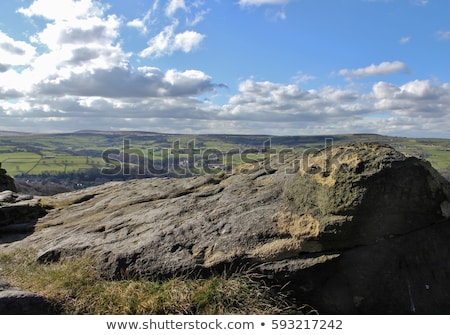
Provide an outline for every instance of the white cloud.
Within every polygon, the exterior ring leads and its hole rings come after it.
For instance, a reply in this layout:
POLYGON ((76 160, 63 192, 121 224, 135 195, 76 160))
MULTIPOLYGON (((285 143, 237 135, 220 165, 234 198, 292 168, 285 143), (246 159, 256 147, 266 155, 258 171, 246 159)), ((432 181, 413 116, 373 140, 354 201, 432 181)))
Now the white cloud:
POLYGON ((239 5, 244 8, 249 7, 257 7, 270 5, 274 6, 278 5, 283 7, 279 10, 275 10, 272 8, 265 10, 265 14, 269 19, 274 21, 281 20, 285 20, 287 17, 284 6, 288 4, 291 0, 239 0, 239 5))
POLYGON ((186 24, 191 27, 195 26, 199 23, 203 21, 205 17, 210 11, 209 9, 204 9, 206 10, 202 10, 196 13, 195 14, 193 18, 189 18, 186 20, 186 24))
POLYGON ((441 30, 436 32, 436 35, 439 40, 449 40, 450 38, 450 31, 443 31, 441 30))
POLYGON ((100 4, 99 2, 95 2, 91 0, 80 0, 76 1, 70 0, 60 0, 56 1, 50 0, 36 0, 27 8, 21 7, 16 11, 28 17, 36 16, 40 16, 53 21, 70 20, 95 16, 102 16, 105 9, 104 5, 100 4))
POLYGON ((287 17, 287 16, 284 10, 280 10, 282 11, 278 11, 275 16, 276 20, 277 19, 285 20, 287 17))
POLYGON ((169 2, 166 8, 166 14, 168 17, 172 17, 178 10, 182 10, 187 11, 187 7, 184 0, 169 0, 169 2))
POLYGON ((56 22, 48 25, 42 32, 38 33, 36 37, 39 42, 46 45, 50 50, 57 50, 70 45, 95 45, 99 47, 112 44, 118 35, 118 29, 120 25, 120 20, 114 16, 110 16, 106 18, 94 17, 83 19, 79 19, 71 21, 56 22))
POLYGON ((148 31, 147 26, 147 22, 150 20, 152 11, 151 13, 150 9, 142 19, 135 19, 131 21, 127 22, 127 26, 130 27, 138 29, 142 34, 147 34, 148 31))
POLYGON ((288 133, 314 134, 315 133, 328 134, 348 132, 372 132, 377 133, 410 136, 416 136, 424 131, 446 137, 446 127, 450 125, 450 84, 441 84, 428 81, 412 81, 400 86, 383 82, 376 83, 370 93, 363 93, 356 91, 327 86, 319 90, 302 90, 296 85, 286 85, 269 82, 256 82, 252 80, 246 80, 239 85, 239 93, 229 99, 228 104, 218 106, 220 110, 217 115, 228 122, 241 122, 249 126, 255 122, 259 125, 254 127, 253 133, 262 133, 264 128, 270 131, 270 127, 264 123, 272 124, 274 129, 283 129, 288 133))
POLYGON ((145 20, 138 19, 134 19, 134 20, 127 22, 127 26, 135 28, 139 30, 144 34, 146 34, 148 30, 147 29, 145 22, 145 20))
POLYGON ((360 77, 375 76, 379 76, 398 73, 401 72, 406 72, 408 69, 405 63, 398 61, 392 62, 383 62, 377 65, 373 64, 364 68, 352 69, 343 69, 338 72, 339 75, 349 77, 360 77))
MULTIPOLYGON (((371 92, 367 93, 329 86, 316 90, 303 90, 297 85, 288 85, 266 81, 246 80, 240 83, 238 93, 229 98, 228 102, 222 105, 211 103, 205 104, 197 98, 201 95, 216 90, 217 85, 212 83, 212 78, 203 72, 196 70, 178 71, 174 69, 165 72, 153 67, 141 67, 134 71, 129 66, 107 70, 98 70, 92 73, 71 74, 66 78, 53 81, 49 80, 34 87, 34 99, 17 98, 16 102, 0 101, 0 123, 8 115, 8 122, 22 122, 30 127, 39 120, 40 124, 65 127, 72 125, 78 129, 93 122, 100 125, 103 119, 111 129, 150 129, 168 132, 239 133, 272 133, 277 128, 277 134, 323 134, 365 132, 410 136, 426 133, 443 137, 450 124, 450 84, 416 80, 400 85, 384 82, 374 84, 371 92)), ((0 90, 0 95, 16 94, 0 90)))
POLYGON ((182 51, 186 53, 190 52, 199 46, 205 37, 206 36, 194 31, 186 31, 176 34, 175 30, 178 25, 178 21, 176 21, 171 25, 167 26, 157 35, 152 38, 148 43, 149 46, 140 53, 140 57, 154 57, 156 58, 169 55, 176 51, 182 51))
POLYGON ((373 91, 371 95, 374 99, 374 109, 387 111, 396 114, 411 117, 433 118, 446 117, 450 117, 450 86, 448 83, 442 84, 433 84, 427 80, 415 80, 398 87, 394 85, 383 82, 379 82, 373 86, 373 91))
POLYGON ((148 48, 144 49, 140 54, 141 57, 160 57, 169 54, 173 53, 173 47, 174 31, 178 23, 176 23, 165 27, 162 31, 151 39, 148 43, 148 48))
POLYGON ((185 32, 175 35, 173 49, 176 50, 181 50, 186 53, 190 52, 194 49, 198 47, 205 37, 205 36, 197 32, 193 31, 185 31, 185 32))
POLYGON ((407 36, 403 37, 399 40, 400 44, 407 44, 411 41, 411 37, 407 36))
POLYGON ((316 79, 316 77, 311 75, 305 74, 301 71, 299 71, 292 79, 294 83, 298 84, 296 85, 303 83, 316 79))
POLYGON ((292 0, 239 0, 239 4, 242 6, 253 6, 272 5, 284 5, 291 1, 292 0))
MULTIPOLYGON (((21 69, 16 71, 12 69, 1 76, 0 83, 9 93, 16 92, 35 100, 36 89, 42 85, 67 81, 75 75, 91 74, 103 69, 109 69, 119 66, 130 56, 121 49, 120 44, 116 42, 122 22, 114 15, 105 16, 104 9, 99 3, 88 0, 73 1, 69 0, 64 0, 56 2, 45 0, 36 0, 27 8, 22 8, 18 11, 31 18, 37 16, 51 20, 43 28, 30 38, 31 43, 38 45, 39 49, 24 42, 13 42, 0 34, 0 41, 3 40, 5 48, 14 53, 15 65, 23 65, 21 69), (59 11, 61 5, 66 9, 59 11)), ((3 71, 9 69, 4 63, 7 58, 2 56, 3 71)))
POLYGON ((148 30, 147 25, 156 22, 156 19, 152 19, 153 14, 155 17, 159 6, 159 1, 155 0, 151 8, 145 13, 144 17, 140 18, 137 18, 130 21, 125 24, 129 27, 135 28, 139 30, 144 35, 148 33, 148 30))
POLYGON ((119 29, 123 22, 115 15, 104 16, 105 7, 99 3, 91 0, 64 0, 56 2, 48 0, 36 0, 27 8, 20 8, 20 12, 28 16, 42 16, 52 21, 46 24, 42 31, 37 32, 31 39, 33 43, 45 46, 48 50, 35 57, 29 68, 21 73, 28 83, 36 84, 51 78, 55 81, 68 76, 72 73, 81 73, 98 69, 104 69, 116 66, 127 59, 128 55, 124 52, 116 41, 119 35, 119 29), (64 10, 59 10, 62 5, 64 10))
POLYGON ((105 17, 96 17, 92 16, 67 20, 58 20, 47 24, 45 28, 34 36, 33 41, 44 46, 49 50, 35 57, 28 69, 22 71, 22 77, 28 85, 39 84, 46 81, 57 81, 68 78, 74 73, 94 72, 100 69, 108 69, 119 65, 126 60, 128 56, 116 41, 121 22, 116 16, 112 15, 105 17))
POLYGON ((429 0, 412 0, 412 3, 415 5, 422 6, 426 6, 429 2, 429 0))
POLYGON ((364 107, 361 101, 358 101, 358 93, 348 90, 342 90, 331 87, 325 87, 319 91, 313 90, 302 91, 297 85, 286 85, 269 82, 257 82, 250 80, 246 80, 239 85, 239 94, 231 97, 228 104, 224 106, 221 112, 221 116, 228 119, 232 118, 246 120, 264 120, 268 122, 286 122, 290 121, 295 122, 335 122, 333 120, 345 117, 346 118, 360 114, 364 114, 364 107))
POLYGON ((194 70, 189 70, 182 72, 174 70, 170 70, 165 73, 156 68, 148 67, 143 67, 135 71, 128 67, 116 67, 108 69, 98 69, 92 72, 74 73, 70 73, 65 77, 61 76, 55 79, 47 80, 37 84, 34 88, 38 94, 48 96, 101 97, 118 99, 137 98, 173 97, 196 96, 206 92, 213 91, 216 86, 211 82, 211 78, 202 72, 194 70))
POLYGON ((159 6, 159 1, 155 1, 151 7, 143 18, 137 18, 127 23, 127 27, 133 27, 141 31, 141 33, 146 34, 151 30, 153 35, 147 43, 148 46, 139 52, 139 56, 145 58, 145 57, 156 58, 172 55, 175 51, 181 51, 185 53, 191 52, 200 46, 206 35, 191 29, 203 20, 210 10, 204 7, 205 3, 202 1, 191 1, 187 3, 185 0, 168 0, 165 7, 159 6))
POLYGON ((156 68, 142 67, 135 73, 122 69, 113 75, 104 72, 94 74, 92 79, 74 77, 70 84, 79 86, 68 87, 69 81, 52 86, 55 91, 65 86, 61 91, 44 92, 32 100, 18 100, 14 102, 0 101, 0 120, 5 130, 13 123, 23 125, 22 130, 36 130, 40 128, 68 131, 92 127, 93 122, 99 125, 106 124, 110 130, 149 130, 175 133, 224 133, 273 134, 275 129, 277 135, 337 134, 342 133, 367 132, 399 136, 439 136, 447 137, 450 124, 450 84, 425 81, 413 81, 400 85, 383 82, 375 83, 371 92, 367 93, 327 86, 317 90, 302 90, 298 85, 287 85, 265 81, 244 80, 239 86, 239 90, 225 105, 205 104, 196 98, 203 92, 214 89, 209 76, 202 72, 194 70, 182 71, 170 70, 164 73, 156 68), (130 88, 117 95, 126 86, 119 81, 125 81, 138 90, 142 86, 141 91, 133 95, 130 88), (117 83, 108 93, 101 80, 117 83), (80 96, 82 88, 87 95, 91 89, 104 96, 80 96), (77 78, 89 85, 97 80, 97 84, 84 89, 77 78), (155 94, 145 96, 146 90, 155 94), (62 94, 73 91, 74 95, 62 94))

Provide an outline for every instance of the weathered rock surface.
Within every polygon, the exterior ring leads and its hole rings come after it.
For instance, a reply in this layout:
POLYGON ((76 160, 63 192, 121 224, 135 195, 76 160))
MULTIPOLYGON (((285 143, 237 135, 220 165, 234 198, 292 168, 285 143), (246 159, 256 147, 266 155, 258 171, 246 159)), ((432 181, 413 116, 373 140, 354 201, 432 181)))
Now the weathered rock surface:
POLYGON ((39 199, 29 199, 29 197, 21 197, 28 200, 21 200, 17 196, 13 203, 6 203, 0 204, 0 243, 11 242, 22 238, 28 235, 34 231, 34 227, 40 217, 42 217, 48 213, 41 205, 39 199))
POLYGON ((99 269, 104 276, 116 278, 124 274, 147 277, 161 277, 223 269, 251 267, 282 283, 287 282, 300 301, 310 304, 323 313, 422 313, 450 313, 450 184, 425 161, 402 155, 388 146, 373 144, 357 144, 349 146, 325 149, 310 156, 280 155, 254 165, 245 165, 230 175, 211 175, 182 179, 150 179, 109 183, 101 186, 42 199, 44 203, 55 208, 36 222, 35 233, 20 241, 10 244, 7 248, 34 247, 39 249, 38 260, 44 262, 54 261, 67 256, 90 253, 98 257, 99 269))
POLYGON ((8 176, 6 170, 2 168, 1 163, 0 164, 0 192, 7 190, 9 190, 15 192, 17 191, 16 188, 14 181, 14 180, 12 177, 8 176))
POLYGON ((0 315, 39 315, 50 314, 53 312, 51 306, 43 296, 13 287, 3 280, 0 280, 0 315))
POLYGON ((1 162, 0 165, 0 243, 10 242, 22 238, 27 234, 34 231, 34 226, 38 218, 42 217, 47 213, 41 205, 39 200, 30 195, 16 193, 16 188, 14 183, 14 179, 7 175, 5 170, 1 168, 1 162))

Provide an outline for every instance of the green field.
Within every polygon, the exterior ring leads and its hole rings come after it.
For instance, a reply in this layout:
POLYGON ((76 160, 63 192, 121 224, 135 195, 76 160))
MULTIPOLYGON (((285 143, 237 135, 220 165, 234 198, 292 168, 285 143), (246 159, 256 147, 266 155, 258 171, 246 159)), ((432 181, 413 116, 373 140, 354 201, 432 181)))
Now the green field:
MULTIPOLYGON (((107 166, 102 157, 103 151, 113 149, 122 153, 128 153, 133 157, 142 156, 160 162, 164 153, 172 155, 177 147, 181 149, 180 159, 187 159, 186 149, 190 145, 195 148, 197 157, 201 158, 203 153, 208 151, 222 153, 225 158, 227 153, 233 157, 233 168, 242 163, 242 157, 236 153, 244 151, 248 152, 259 151, 270 142, 270 149, 278 151, 287 150, 299 152, 309 148, 320 148, 324 146, 327 138, 329 144, 331 140, 335 146, 354 142, 376 142, 387 143, 403 153, 423 158, 429 161, 440 172, 450 179, 450 139, 425 139, 381 136, 373 134, 356 134, 328 136, 296 136, 232 135, 175 135, 140 132, 79 132, 66 134, 50 134, 46 135, 26 134, 11 136, 4 134, 0 137, 0 161, 11 176, 32 175, 54 175, 75 172, 79 173, 91 169, 99 169, 107 166)), ((256 160, 265 156, 263 154, 251 153, 246 156, 250 160, 256 160)), ((136 161, 130 160, 132 167, 136 161)))
POLYGON ((75 172, 93 168, 99 167, 104 165, 103 160, 98 157, 94 157, 63 154, 53 154, 41 155, 31 152, 13 152, 11 153, 4 153, 0 154, 0 162, 2 162, 2 167, 6 169, 10 175, 14 176, 23 174, 34 175, 39 175, 43 173, 47 173, 51 174, 58 173, 75 172))

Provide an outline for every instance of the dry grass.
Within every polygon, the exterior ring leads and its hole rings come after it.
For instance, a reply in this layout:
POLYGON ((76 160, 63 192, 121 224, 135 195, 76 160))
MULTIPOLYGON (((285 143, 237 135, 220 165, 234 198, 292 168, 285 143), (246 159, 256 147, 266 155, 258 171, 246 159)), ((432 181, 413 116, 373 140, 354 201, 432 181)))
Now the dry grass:
POLYGON ((22 251, 6 254, 0 254, 0 277, 14 285, 43 295, 51 301, 62 314, 123 314, 127 315, 150 314, 279 314, 302 314, 305 310, 289 302, 286 295, 279 292, 275 293, 268 287, 244 274, 238 274, 228 277, 223 275, 200 279, 176 278, 161 281, 133 280, 109 281, 102 278, 97 274, 94 261, 87 257, 72 259, 52 264, 39 264, 34 261, 35 253, 30 250, 22 251))

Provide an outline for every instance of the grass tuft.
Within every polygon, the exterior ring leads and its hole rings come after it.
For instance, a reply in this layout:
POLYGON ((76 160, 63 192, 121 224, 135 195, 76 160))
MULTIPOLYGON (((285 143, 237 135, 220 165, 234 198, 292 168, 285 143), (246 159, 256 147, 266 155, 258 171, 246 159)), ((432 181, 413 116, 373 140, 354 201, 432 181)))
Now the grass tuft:
POLYGON ((40 264, 36 262, 34 250, 19 250, 12 253, 0 253, 0 277, 15 286, 44 295, 61 314, 152 315, 160 314, 207 315, 232 314, 300 314, 311 311, 304 307, 299 307, 290 301, 287 295, 273 290, 250 276, 242 273, 229 276, 223 275, 214 275, 208 278, 176 278, 152 281, 141 279, 112 281, 101 278, 96 270, 95 261, 87 256, 69 259, 50 264, 40 264))

